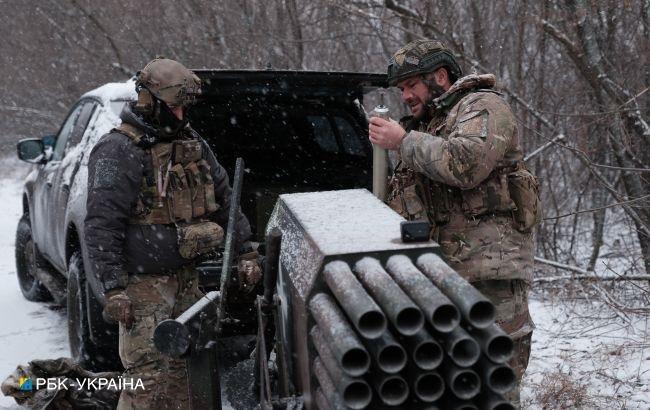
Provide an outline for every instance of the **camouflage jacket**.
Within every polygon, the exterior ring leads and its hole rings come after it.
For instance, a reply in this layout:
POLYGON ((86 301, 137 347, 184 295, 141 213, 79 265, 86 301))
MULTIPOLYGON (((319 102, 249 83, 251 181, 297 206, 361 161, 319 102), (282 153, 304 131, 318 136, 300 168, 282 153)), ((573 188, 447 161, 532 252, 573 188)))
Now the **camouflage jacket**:
POLYGON ((389 205, 407 219, 428 219, 434 227, 432 237, 441 244, 443 254, 451 265, 470 281, 490 279, 529 279, 532 272, 532 228, 539 221, 538 200, 536 180, 524 167, 514 115, 501 95, 492 89, 495 82, 494 75, 470 75, 460 79, 444 94, 433 101, 433 114, 428 122, 416 121, 408 117, 402 121, 407 133, 399 150, 400 162, 391 181, 389 205), (536 209, 530 209, 525 202, 533 202, 536 209))
MULTIPOLYGON (((443 223, 448 221, 450 212, 462 212, 473 217, 488 213, 507 212, 516 207, 510 198, 505 174, 510 170, 514 170, 522 159, 514 117, 508 105, 496 91, 490 90, 495 80, 491 75, 465 77, 456 82, 444 95, 434 101, 435 109, 434 114, 429 123, 407 120, 405 124, 408 132, 403 141, 399 151, 403 168, 398 170, 397 175, 409 174, 408 169, 425 176, 431 181, 423 181, 424 186, 418 189, 418 195, 423 201, 423 208, 430 208, 428 217, 433 222, 443 223)), ((415 179, 413 173, 405 179, 415 179)), ((406 180, 400 185, 409 185, 406 180)), ((407 208, 411 205, 407 200, 407 208)))
MULTIPOLYGON (((405 137, 399 152, 405 165, 441 183, 463 189, 474 188, 487 179, 494 170, 501 167, 512 166, 523 159, 519 144, 515 119, 508 105, 498 93, 489 89, 466 89, 459 85, 451 89, 440 98, 434 102, 438 107, 436 115, 425 127, 426 133, 413 130, 405 137), (453 104, 448 111, 444 108, 453 104)), ((476 85, 485 85, 493 83, 493 77, 483 76, 485 80, 476 85)))

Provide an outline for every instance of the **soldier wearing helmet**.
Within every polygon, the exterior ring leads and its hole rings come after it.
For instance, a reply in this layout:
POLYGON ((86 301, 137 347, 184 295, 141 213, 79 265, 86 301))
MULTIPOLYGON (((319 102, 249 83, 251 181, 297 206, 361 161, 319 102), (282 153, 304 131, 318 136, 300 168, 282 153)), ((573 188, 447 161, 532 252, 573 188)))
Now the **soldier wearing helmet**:
MULTIPOLYGON (((161 355, 153 345, 152 337, 155 326, 162 320, 176 317, 200 298, 197 273, 194 266, 198 258, 213 252, 222 242, 229 212, 231 192, 227 174, 205 141, 189 125, 185 110, 200 96, 201 82, 197 76, 177 61, 157 57, 138 72, 136 80, 137 101, 125 105, 121 115, 121 125, 102 137, 91 152, 88 165, 89 185, 85 234, 91 271, 103 286, 105 296, 104 319, 110 322, 119 322, 119 353, 125 372, 124 377, 143 380, 144 389, 122 390, 118 408, 189 408, 189 403, 185 362, 161 355)), ((256 253, 247 241, 251 234, 250 225, 240 210, 237 224, 240 274, 237 292, 244 298, 254 296, 261 274, 256 253)))
MULTIPOLYGON (((527 296, 532 277, 533 253, 533 229, 541 217, 537 179, 525 168, 515 119, 508 104, 494 88, 495 78, 492 74, 464 76, 452 52, 439 41, 417 40, 406 45, 395 53, 388 65, 388 78, 390 85, 398 87, 412 114, 399 122, 374 117, 370 119, 369 136, 372 143, 398 152, 399 162, 390 183, 389 205, 408 220, 428 220, 432 226, 431 237, 437 241, 447 262, 493 302, 497 308, 497 323, 515 340, 515 353, 510 362, 520 379, 527 366, 533 325, 528 310, 527 296)), ((516 404, 519 400, 519 392, 517 388, 509 398, 516 404)))

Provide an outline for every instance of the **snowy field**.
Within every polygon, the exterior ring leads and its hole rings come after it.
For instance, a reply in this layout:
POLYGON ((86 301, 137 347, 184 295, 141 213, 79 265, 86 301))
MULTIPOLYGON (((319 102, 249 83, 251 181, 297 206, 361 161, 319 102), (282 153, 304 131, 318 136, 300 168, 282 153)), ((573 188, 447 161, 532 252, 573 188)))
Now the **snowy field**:
POLYGON ((532 358, 525 376, 522 397, 524 408, 549 408, 650 409, 650 340, 648 336, 648 316, 627 314, 625 318, 618 317, 616 313, 598 302, 591 303, 582 300, 573 302, 553 300, 539 301, 541 295, 537 294, 529 306, 537 327, 533 336, 532 358))
MULTIPOLYGON (((584 298, 567 298, 565 294, 551 291, 536 284, 531 303, 531 313, 536 324, 532 349, 532 359, 525 377, 522 398, 525 408, 598 408, 650 409, 650 341, 648 337, 648 313, 632 311, 621 312, 606 305, 599 300, 584 298)), ((3 175, 10 175, 0 180, 0 377, 3 381, 19 364, 34 359, 54 358, 69 355, 65 311, 50 304, 28 302, 22 296, 17 283, 14 261, 15 228, 21 213, 20 204, 22 170, 11 172, 3 171, 3 175)), ((0 395, 0 408, 17 408, 12 399, 0 395)), ((10 169, 14 166, 3 162, 3 168, 10 169)), ((647 296, 647 282, 641 284, 644 288, 647 296)))

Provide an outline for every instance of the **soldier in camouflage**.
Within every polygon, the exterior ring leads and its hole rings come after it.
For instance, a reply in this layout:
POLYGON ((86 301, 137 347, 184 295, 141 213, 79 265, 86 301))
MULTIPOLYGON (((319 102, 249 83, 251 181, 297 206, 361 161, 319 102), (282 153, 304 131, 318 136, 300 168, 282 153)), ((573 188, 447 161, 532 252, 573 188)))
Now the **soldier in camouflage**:
MULTIPOLYGON (((125 106, 121 114, 122 124, 103 137, 94 147, 89 158, 89 186, 85 234, 91 270, 103 285, 105 297, 104 318, 111 322, 119 322, 119 354, 125 370, 124 378, 142 379, 144 389, 121 391, 118 409, 136 409, 189 408, 185 360, 172 359, 159 353, 154 346, 152 338, 155 327, 162 320, 176 317, 200 298, 197 273, 194 267, 197 257, 214 251, 221 244, 227 224, 231 193, 226 171, 217 161, 209 146, 187 123, 186 108, 195 101, 200 92, 200 80, 195 74, 176 61, 157 57, 137 74, 136 86, 138 100, 125 106)), ((237 225, 240 274, 238 288, 240 295, 250 294, 259 282, 261 273, 257 260, 257 254, 246 241, 251 235, 249 223, 239 210, 237 225)))
MULTIPOLYGON (((533 229, 541 217, 537 180, 524 166, 516 122, 508 104, 494 88, 496 79, 492 74, 464 76, 453 55, 441 42, 430 40, 416 40, 397 51, 389 63, 388 72, 389 83, 401 90, 403 101, 409 105, 412 114, 399 122, 374 117, 370 119, 369 140, 383 148, 398 151, 399 162, 390 183, 389 206, 409 220, 428 220, 432 226, 431 237, 439 243, 444 257, 449 264, 494 303, 497 313, 497 323, 515 340, 515 353, 511 362, 520 381, 528 363, 533 324, 529 314, 527 296, 532 277, 533 259, 533 229)), ((516 404, 520 403, 518 387, 508 398, 516 404)))

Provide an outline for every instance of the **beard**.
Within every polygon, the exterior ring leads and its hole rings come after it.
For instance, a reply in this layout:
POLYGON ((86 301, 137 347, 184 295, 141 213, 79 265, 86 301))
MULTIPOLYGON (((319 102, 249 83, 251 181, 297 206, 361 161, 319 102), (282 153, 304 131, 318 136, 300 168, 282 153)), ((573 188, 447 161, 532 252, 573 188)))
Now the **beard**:
POLYGON ((428 114, 429 109, 428 105, 424 102, 421 101, 416 107, 411 107, 411 113, 414 119, 421 120, 425 118, 428 114))
POLYGON ((438 98, 444 94, 445 92, 444 88, 439 85, 434 81, 429 81, 427 84, 430 94, 430 99, 428 99, 427 104, 430 104, 434 99, 438 98))
POLYGON ((445 93, 445 89, 437 83, 433 79, 425 81, 429 92, 429 95, 424 105, 427 107, 427 112, 431 111, 434 107, 433 101, 441 96, 445 93))
POLYGON ((424 80, 422 81, 427 85, 428 92, 427 98, 423 101, 421 101, 420 108, 419 110, 414 112, 412 108, 412 114, 415 119, 420 120, 427 120, 431 115, 434 108, 433 101, 441 96, 445 93, 445 89, 441 86, 436 83, 435 80, 424 80))

